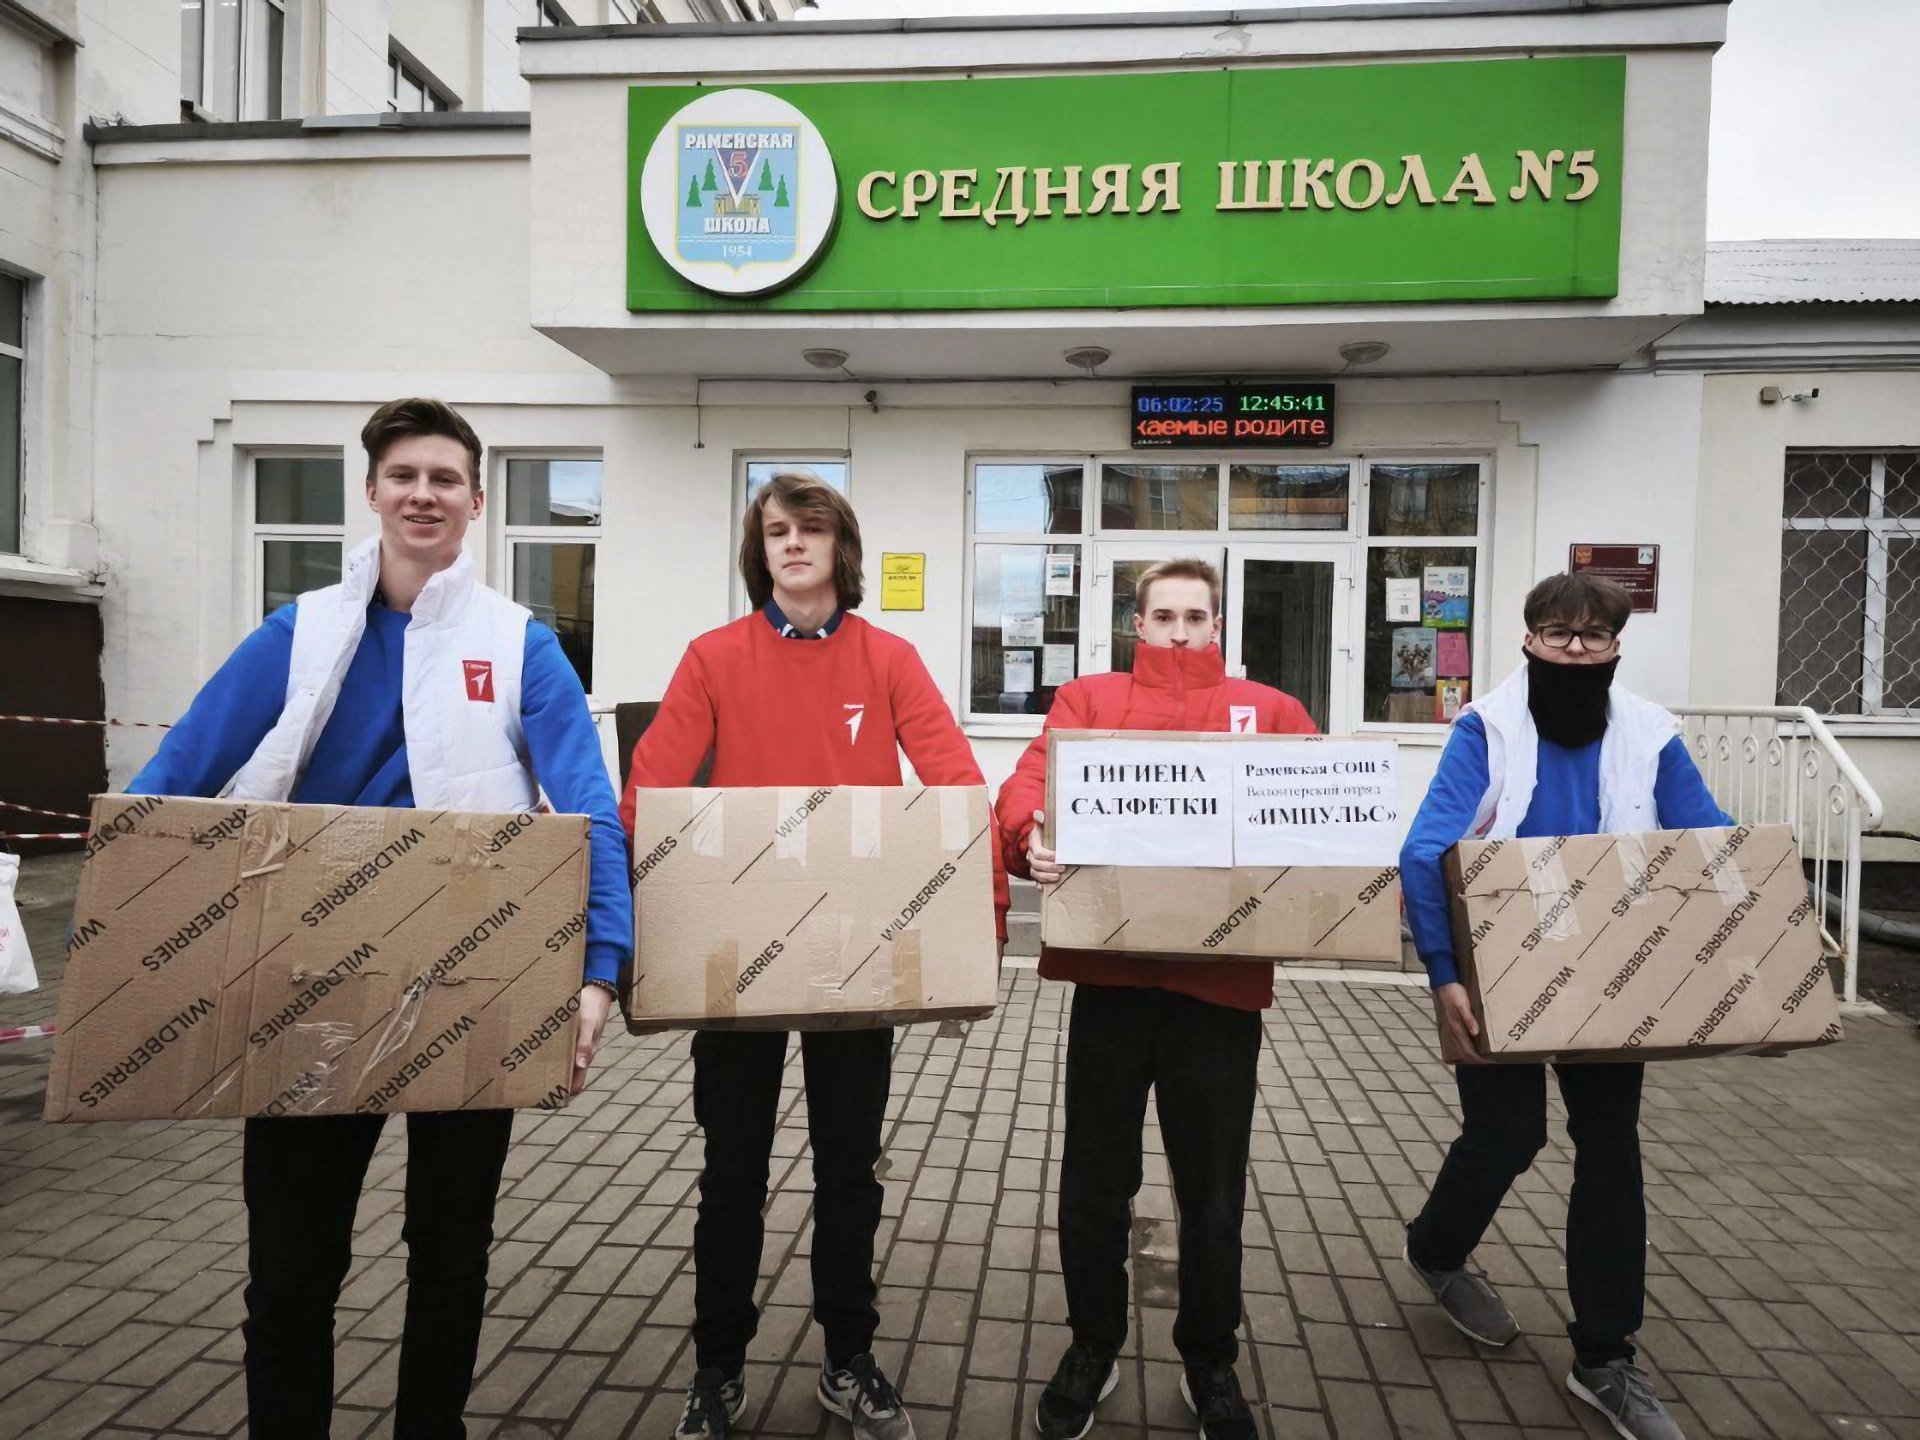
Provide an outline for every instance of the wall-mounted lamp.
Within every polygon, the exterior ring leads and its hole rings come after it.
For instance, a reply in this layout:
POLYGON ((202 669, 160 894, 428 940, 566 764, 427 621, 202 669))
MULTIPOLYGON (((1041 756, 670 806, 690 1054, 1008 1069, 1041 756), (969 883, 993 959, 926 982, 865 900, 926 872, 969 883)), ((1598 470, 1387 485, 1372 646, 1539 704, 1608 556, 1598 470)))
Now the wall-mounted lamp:
POLYGON ((1111 359, 1111 351, 1101 346, 1075 347, 1062 353, 1065 362, 1084 371, 1091 379, 1098 367, 1111 359))

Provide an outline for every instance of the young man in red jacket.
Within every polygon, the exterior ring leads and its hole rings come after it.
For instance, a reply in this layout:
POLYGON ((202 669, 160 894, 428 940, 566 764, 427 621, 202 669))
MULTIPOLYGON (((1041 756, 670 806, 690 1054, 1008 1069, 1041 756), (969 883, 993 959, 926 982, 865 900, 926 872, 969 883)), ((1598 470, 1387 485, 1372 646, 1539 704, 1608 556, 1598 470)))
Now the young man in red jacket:
MULTIPOLYGON (((1273 999, 1272 962, 1144 960, 1113 953, 1042 948, 1040 975, 1075 982, 1066 1067, 1065 1130, 1058 1227, 1072 1342, 1038 1404, 1037 1424, 1043 1440, 1076 1440, 1091 1427, 1096 1405, 1118 1382, 1117 1353, 1126 1336, 1129 1206, 1142 1181, 1142 1129, 1148 1092, 1153 1090, 1179 1209, 1179 1309, 1172 1337, 1184 1361, 1182 1392, 1206 1440, 1251 1440, 1257 1433, 1233 1369, 1240 1312, 1241 1227, 1262 1030, 1261 1012, 1273 999)), ((1139 640, 1131 672, 1082 676, 1057 691, 1045 728, 1316 734, 1312 719, 1295 699, 1271 687, 1226 676, 1220 649, 1220 578, 1211 564, 1185 558, 1152 566, 1138 580, 1134 621, 1139 640)), ((1041 840, 1048 743, 1043 733, 1029 747, 996 801, 1007 869, 1046 885, 1065 873, 1041 840)))
MULTIPOLYGON (((900 749, 924 785, 983 785, 973 754, 914 648, 852 614, 864 595, 858 522, 847 500, 807 471, 779 473, 750 501, 738 564, 757 612, 695 639, 636 749, 620 814, 637 853, 649 842, 634 834, 637 789, 688 786, 710 750, 712 786, 900 785, 900 749)), ((870 1351, 877 1324, 872 1263, 884 1192, 874 1175, 890 1081, 892 1028, 803 1032, 801 1039, 815 1185, 811 1281, 827 1352, 817 1393, 821 1404, 871 1440, 912 1440, 912 1422, 870 1351)), ((726 1438, 745 1407, 744 1362, 759 1319, 754 1299, 763 1242, 763 1218, 787 1033, 709 1030, 693 1035, 695 1117, 706 1139, 694 1241, 696 1366, 677 1435, 726 1438)), ((996 859, 996 916, 1003 940, 1006 880, 996 859)))

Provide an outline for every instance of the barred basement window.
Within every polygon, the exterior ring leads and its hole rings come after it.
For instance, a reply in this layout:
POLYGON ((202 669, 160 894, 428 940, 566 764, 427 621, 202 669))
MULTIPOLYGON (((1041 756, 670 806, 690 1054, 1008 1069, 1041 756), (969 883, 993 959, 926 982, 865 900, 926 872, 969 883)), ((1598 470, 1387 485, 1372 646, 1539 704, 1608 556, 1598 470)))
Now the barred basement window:
POLYGON ((1785 471, 1776 704, 1807 705, 1827 715, 1883 716, 1920 714, 1920 450, 1789 452, 1785 471))

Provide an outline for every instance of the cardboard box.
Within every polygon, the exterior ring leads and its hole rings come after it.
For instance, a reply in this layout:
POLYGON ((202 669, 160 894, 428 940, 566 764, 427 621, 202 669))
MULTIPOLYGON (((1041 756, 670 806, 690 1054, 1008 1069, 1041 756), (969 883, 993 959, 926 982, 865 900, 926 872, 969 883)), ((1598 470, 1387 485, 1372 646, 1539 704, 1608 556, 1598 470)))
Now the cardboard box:
POLYGON ((992 872, 993 823, 984 787, 820 787, 806 788, 643 789, 637 793, 636 962, 627 1013, 629 1030, 862 1028, 987 1015, 997 1003, 998 971, 992 872))
POLYGON ((96 798, 60 1001, 59 1031, 44 1110, 48 1120, 171 1119, 565 1105, 585 944, 589 822, 585 816, 463 813, 109 795, 96 798))
POLYGON ((1837 1000, 1821 950, 1818 923, 1790 826, 1772 825, 1499 841, 1464 840, 1444 857, 1457 957, 1483 1031, 1478 1046, 1488 1058, 1520 1061, 1677 1059, 1736 1052, 1773 1054, 1840 1039, 1837 1000))
MULTIPOLYGON (((1341 962, 1372 968, 1401 968, 1400 889, 1397 866, 1389 864, 1316 865, 1071 865, 1063 881, 1041 891, 1042 939, 1048 946, 1109 951, 1163 959, 1291 959, 1341 962)), ((1308 756, 1332 755, 1334 748, 1318 738, 1215 733, 1056 730, 1049 732, 1048 834, 1058 834, 1061 745, 1083 740, 1120 740, 1143 747, 1164 746, 1166 742, 1199 742, 1228 755, 1276 746, 1308 756)), ((1206 848, 1231 860, 1246 847, 1245 830, 1206 848)), ((1365 823, 1397 835, 1397 814, 1380 814, 1365 823)), ((1376 779, 1382 793, 1398 791, 1391 771, 1376 779)), ((1375 847, 1397 851, 1397 841, 1376 840, 1375 847)))

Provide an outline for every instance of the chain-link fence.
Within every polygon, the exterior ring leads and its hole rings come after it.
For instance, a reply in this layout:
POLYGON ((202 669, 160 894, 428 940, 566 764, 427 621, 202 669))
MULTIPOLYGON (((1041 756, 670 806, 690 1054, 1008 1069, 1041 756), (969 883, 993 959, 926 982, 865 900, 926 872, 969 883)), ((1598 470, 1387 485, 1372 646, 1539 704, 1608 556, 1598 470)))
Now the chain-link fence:
POLYGON ((1826 715, 1875 715, 1920 710, 1920 451, 1796 451, 1788 454, 1784 490, 1777 704, 1806 705, 1826 715))

